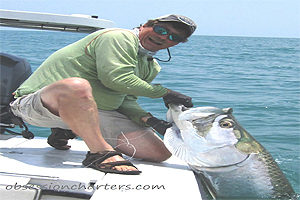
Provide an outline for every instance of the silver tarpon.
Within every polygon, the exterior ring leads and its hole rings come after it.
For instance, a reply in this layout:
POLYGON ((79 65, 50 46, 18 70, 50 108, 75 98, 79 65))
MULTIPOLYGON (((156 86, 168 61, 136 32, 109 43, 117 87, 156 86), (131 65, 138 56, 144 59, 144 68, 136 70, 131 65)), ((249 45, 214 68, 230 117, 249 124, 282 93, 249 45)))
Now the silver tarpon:
POLYGON ((167 130, 164 138, 164 142, 166 146, 172 154, 186 162, 201 180, 204 185, 214 199, 297 199, 296 195, 293 189, 275 161, 262 145, 255 140, 237 121, 233 116, 231 108, 220 109, 213 107, 200 107, 188 109, 181 105, 176 105, 170 104, 167 116, 167 121, 173 122, 173 126, 167 130))

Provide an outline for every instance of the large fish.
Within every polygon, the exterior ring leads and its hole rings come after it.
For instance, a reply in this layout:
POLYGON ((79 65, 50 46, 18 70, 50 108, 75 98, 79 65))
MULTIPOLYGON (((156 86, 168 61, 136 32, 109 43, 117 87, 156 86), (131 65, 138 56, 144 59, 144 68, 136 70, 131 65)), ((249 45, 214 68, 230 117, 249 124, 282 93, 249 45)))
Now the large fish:
POLYGON ((173 126, 167 130, 164 139, 164 143, 171 153, 187 163, 201 180, 203 184, 214 199, 297 199, 295 192, 275 161, 265 148, 250 135, 237 121, 233 116, 231 108, 220 109, 213 107, 200 107, 188 109, 181 105, 176 105, 170 104, 167 116, 168 121, 173 122, 173 126))

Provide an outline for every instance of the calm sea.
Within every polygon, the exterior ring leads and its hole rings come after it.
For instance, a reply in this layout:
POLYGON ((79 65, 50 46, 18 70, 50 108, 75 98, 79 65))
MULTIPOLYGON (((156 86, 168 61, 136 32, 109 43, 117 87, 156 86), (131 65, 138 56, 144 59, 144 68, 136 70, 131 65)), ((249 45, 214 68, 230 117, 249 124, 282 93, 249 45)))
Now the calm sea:
MULTIPOLYGON (((297 193, 300 193, 300 89, 300 39, 274 38, 197 36, 192 36, 188 42, 171 48, 172 60, 168 63, 161 63, 162 71, 154 82, 159 83, 171 89, 179 91, 192 97, 195 106, 233 107, 235 116, 248 132, 252 134, 260 143, 266 147, 276 160, 283 171, 292 184, 297 193)), ((0 46, 1 52, 13 54, 27 59, 34 70, 53 52, 85 36, 85 34, 42 31, 0 30, 0 46)), ((139 103, 148 111, 160 118, 165 118, 166 109, 161 99, 140 98, 139 103)), ((49 133, 49 129, 32 127, 31 130, 37 135, 46 137, 49 133)), ((163 59, 167 59, 167 52, 163 50, 157 56, 163 59)))

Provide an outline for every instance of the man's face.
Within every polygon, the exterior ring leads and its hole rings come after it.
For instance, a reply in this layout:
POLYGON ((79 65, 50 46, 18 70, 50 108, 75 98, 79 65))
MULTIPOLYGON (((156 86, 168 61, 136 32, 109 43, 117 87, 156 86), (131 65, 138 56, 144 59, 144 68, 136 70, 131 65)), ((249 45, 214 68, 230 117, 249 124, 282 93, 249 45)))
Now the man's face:
POLYGON ((179 42, 172 41, 169 39, 169 35, 170 34, 173 34, 183 37, 184 37, 184 31, 175 29, 168 23, 159 23, 156 25, 158 25, 164 28, 168 31, 169 34, 168 34, 167 35, 163 35, 159 34, 154 31, 152 25, 151 27, 144 25, 140 28, 139 38, 140 40, 141 45, 146 49, 154 52, 159 50, 168 48, 178 44, 179 42))

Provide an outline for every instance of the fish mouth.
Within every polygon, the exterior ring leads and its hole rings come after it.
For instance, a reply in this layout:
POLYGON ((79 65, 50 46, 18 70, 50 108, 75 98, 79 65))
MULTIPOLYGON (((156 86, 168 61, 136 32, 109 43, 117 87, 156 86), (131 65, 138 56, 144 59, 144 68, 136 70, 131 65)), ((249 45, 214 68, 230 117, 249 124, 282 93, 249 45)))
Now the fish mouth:
POLYGON ((211 166, 196 166, 198 165, 189 164, 189 165, 191 168, 196 170, 197 171, 201 171, 203 170, 208 171, 212 170, 214 171, 219 169, 220 170, 229 169, 233 167, 241 167, 247 164, 251 159, 252 157, 253 159, 254 154, 247 154, 244 159, 238 162, 230 164, 225 165, 211 166))
POLYGON ((169 109, 170 109, 177 112, 184 112, 190 109, 191 108, 188 108, 181 104, 168 104, 169 109))
POLYGON ((169 107, 167 114, 167 121, 172 123, 175 124, 176 124, 176 120, 180 114, 190 109, 181 104, 168 104, 168 109, 169 107))
POLYGON ((182 105, 181 107, 181 111, 184 112, 190 109, 182 105))

